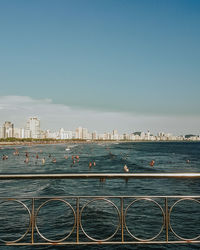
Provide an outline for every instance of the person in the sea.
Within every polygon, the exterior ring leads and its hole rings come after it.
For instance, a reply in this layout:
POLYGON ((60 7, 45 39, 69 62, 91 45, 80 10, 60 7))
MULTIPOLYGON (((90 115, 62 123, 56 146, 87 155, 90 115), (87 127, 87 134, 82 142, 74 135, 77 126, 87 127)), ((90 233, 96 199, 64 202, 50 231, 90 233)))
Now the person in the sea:
POLYGON ((124 170, 125 172, 129 172, 129 170, 126 164, 124 166, 124 170))
POLYGON ((153 167, 155 163, 155 161, 153 160, 148 164, 153 167))
POLYGON ((26 157, 24 162, 27 163, 29 162, 29 157, 26 157))
POLYGON ((53 158, 52 161, 54 163, 56 163, 56 158, 53 158))
POLYGON ((46 157, 42 158, 42 163, 44 166, 45 162, 45 158, 46 157))
POLYGON ((3 154, 2 159, 3 160, 9 159, 8 158, 8 156, 3 154))

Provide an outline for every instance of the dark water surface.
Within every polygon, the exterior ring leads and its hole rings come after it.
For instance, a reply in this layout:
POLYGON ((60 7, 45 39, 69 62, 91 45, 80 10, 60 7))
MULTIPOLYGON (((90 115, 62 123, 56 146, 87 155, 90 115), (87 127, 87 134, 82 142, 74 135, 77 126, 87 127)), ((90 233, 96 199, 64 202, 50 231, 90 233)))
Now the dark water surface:
MULTIPOLYGON (((116 173, 124 173, 123 166, 127 165, 131 173, 163 173, 200 172, 200 143, 192 142, 153 142, 141 143, 102 143, 58 145, 41 145, 16 147, 19 151, 19 156, 13 155, 15 146, 7 146, 1 147, 0 154, 8 155, 8 160, 0 161, 0 174, 15 173, 116 173), (79 155, 80 159, 73 164, 72 156, 79 155), (29 155, 29 163, 24 163, 26 151, 29 155), (149 163, 152 159, 156 161, 154 167, 150 167, 149 163), (96 165, 89 168, 89 162, 95 161, 96 165), (51 162, 53 157, 57 159, 56 163, 51 162), (42 165, 42 158, 45 158, 46 163, 42 165), (68 160, 63 157, 68 155, 68 160), (39 159, 35 159, 38 153, 39 159), (66 151, 67 148, 71 149, 66 151)), ((184 179, 180 180, 172 179, 136 179, 128 180, 127 184, 124 180, 113 179, 102 182, 98 180, 26 180, 10 181, 12 180, 1 181, 0 185, 1 197, 27 197, 89 195, 87 196, 95 195, 109 196, 122 195, 126 196, 165 195, 200 195, 200 180, 192 180, 184 179)), ((159 231, 162 215, 156 204, 141 200, 136 207, 131 206, 127 212, 127 225, 131 232, 139 238, 143 236, 147 238, 151 238, 159 231), (148 221, 143 229, 141 223, 145 224, 148 221), (142 213, 147 216, 142 219, 142 213)), ((118 223, 115 208, 110 206, 103 201, 97 201, 89 204, 85 209, 82 216, 82 224, 88 234, 93 237, 98 239, 103 235, 104 238, 108 237, 115 226, 118 223), (98 218, 104 219, 104 224, 102 224, 98 218)), ((69 228, 73 226, 69 218, 73 218, 73 213, 70 208, 65 206, 58 201, 48 203, 40 210, 40 214, 41 219, 37 221, 38 226, 42 233, 52 239, 56 240, 62 237, 66 233, 65 228, 63 223, 68 223, 69 228), (46 217, 47 210, 50 218, 46 217), (52 222, 52 218, 56 218, 56 221, 52 222)), ((187 238, 189 233, 191 238, 196 237, 200 230, 200 204, 189 201, 184 201, 176 206, 174 210, 174 219, 172 223, 173 228, 182 235, 187 238), (184 214, 184 220, 180 215, 184 214)), ((0 247, 4 249, 107 249, 200 249, 200 245, 125 245, 101 246, 96 245, 92 246, 49 246, 27 247, 0 247)), ((13 233, 6 221, 7 211, 11 212, 11 203, 7 202, 0 205, 0 238, 6 239, 4 235, 6 231, 2 229, 7 227, 7 233, 13 240, 13 233)), ((21 228, 21 220, 25 220, 19 204, 15 204, 15 213, 19 216, 11 219, 16 229, 16 236, 21 228)), ((82 199, 80 202, 80 209, 90 200, 82 199)), ((120 203, 119 199, 112 199, 113 203, 120 208, 120 203)), ((164 208, 164 200, 158 198, 156 201, 164 208)), ((68 200, 72 207, 76 207, 75 200, 68 200)), ((126 199, 124 207, 128 206, 132 200, 126 199)), ((31 207, 30 201, 24 200, 27 207, 31 207)), ((36 201, 36 207, 41 204, 41 200, 36 201)), ((169 201, 169 207, 176 201, 169 201)), ((73 240, 75 236, 73 233, 71 236, 73 240)), ((131 239, 127 234, 127 241, 131 239)), ((164 230, 161 239, 164 239, 164 230)), ((121 236, 116 234, 116 238, 121 236)))

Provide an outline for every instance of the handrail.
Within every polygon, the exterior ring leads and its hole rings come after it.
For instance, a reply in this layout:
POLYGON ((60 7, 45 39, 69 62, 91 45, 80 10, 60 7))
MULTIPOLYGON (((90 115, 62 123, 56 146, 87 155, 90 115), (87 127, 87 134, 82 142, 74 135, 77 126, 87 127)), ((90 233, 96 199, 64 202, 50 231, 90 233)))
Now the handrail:
MULTIPOLYGON (((200 244, 200 235, 198 226, 195 230, 195 234, 187 234, 185 237, 184 224, 183 225, 183 230, 180 231, 174 226, 176 214, 176 207, 181 206, 183 208, 179 223, 185 220, 186 216, 189 216, 192 228, 197 224, 195 216, 191 221, 191 210, 184 206, 185 202, 193 208, 195 212, 199 212, 200 200, 200 196, 177 196, 173 195, 163 196, 132 195, 98 196, 82 196, 78 195, 68 196, 47 196, 31 197, 27 196, 19 197, 0 197, 0 210, 5 209, 5 217, 0 218, 8 223, 10 216, 18 221, 19 217, 18 210, 14 214, 13 212, 17 206, 21 214, 27 220, 22 221, 22 226, 19 235, 15 235, 15 226, 11 219, 8 232, 1 227, 0 245, 68 245, 77 244, 79 245, 106 244, 186 244, 193 243, 200 244), (90 216, 94 217, 94 225, 104 224, 105 216, 108 223, 110 213, 107 213, 107 209, 112 209, 112 214, 115 219, 111 228, 108 228, 108 234, 103 235, 100 230, 100 235, 93 234, 93 230, 90 225, 88 231, 88 225, 90 216), (66 209, 70 215, 68 218, 70 222, 63 222, 62 227, 66 228, 67 232, 63 235, 59 225, 49 211, 47 206, 54 208, 54 212, 59 208, 66 209), (145 219, 140 226, 144 231, 140 234, 136 220, 132 224, 128 223, 130 218, 148 218, 152 216, 156 216, 157 227, 154 234, 149 235, 146 226, 149 222, 145 219), (57 225, 58 234, 61 238, 55 240, 45 230, 47 227, 45 223, 40 224, 42 215, 44 223, 47 214, 48 220, 52 220, 52 226, 57 225), (149 207, 150 204, 152 207, 151 215, 144 208, 149 207), (95 208, 100 208, 90 215, 90 213, 95 203, 95 208), (104 216, 99 216, 98 211, 101 211, 104 216), (9 230, 13 233, 10 238, 9 230), (138 208, 142 212, 137 214, 138 208), (11 211, 6 209, 10 207, 11 211), (84 217, 87 212, 88 216, 84 217)), ((0 181, 6 180, 41 179, 99 179, 104 181, 106 179, 140 179, 145 178, 164 179, 200 179, 200 173, 71 173, 33 174, 29 173, 27 174, 0 174, 0 181)), ((59 210, 59 216, 64 214, 64 210, 59 210)))
POLYGON ((200 178, 200 173, 127 173, 82 173, 78 174, 70 173, 65 173, 57 174, 59 173, 53 174, 47 174, 43 173, 45 174, 0 174, 0 180, 17 179, 103 179, 107 178, 112 179, 122 179, 126 178, 130 179, 153 178, 157 179, 160 178, 169 178, 169 179, 173 178, 177 179, 178 178, 200 178))
POLYGON ((0 245, 42 245, 68 245, 115 244, 195 244, 200 244, 200 236, 198 223, 196 223, 198 217, 196 217, 199 212, 200 200, 200 196, 66 196, 58 197, 27 197, 22 198, 0 197, 0 207, 1 211, 6 206, 8 210, 5 210, 8 214, 1 218, 1 222, 5 220, 9 230, 5 230, 1 226, 0 245), (176 206, 181 206, 180 216, 177 223, 184 223, 180 232, 175 225, 176 214, 176 206), (105 234, 100 230, 95 232, 95 226, 103 225, 105 221, 109 226, 105 234), (15 235, 16 224, 9 220, 10 216, 16 218, 16 222, 21 223, 19 234, 15 235), (148 223, 152 223, 152 228, 156 225, 155 231, 148 235, 148 223), (186 218, 189 218, 188 228, 193 228, 193 230, 185 231, 184 222, 186 218), (60 216, 64 216, 65 212, 68 219, 63 220, 61 224, 56 221, 60 216), (56 228, 58 238, 56 238, 50 233, 52 228, 56 228), (63 210, 59 209, 59 214, 52 216, 51 212, 61 208, 61 204, 63 210), (188 206, 184 206, 185 202, 195 209, 192 217, 191 210, 188 206), (114 220, 109 220, 111 213, 111 209, 114 220), (24 221, 19 220, 19 212, 24 221), (46 220, 51 221, 51 224, 46 225, 46 220), (93 227, 91 227, 91 218, 93 218, 93 227), (55 209, 48 211, 48 206, 55 209), (14 213, 16 205, 19 208, 14 213), (128 223, 130 218, 132 218, 132 222, 128 223), (95 206, 95 214, 92 208, 95 206), (149 214, 149 208, 151 208, 151 214, 149 214), (88 217, 84 217, 85 213, 87 213, 88 217), (67 230, 63 233, 64 228, 67 230), (196 230, 193 234, 194 227, 196 230))

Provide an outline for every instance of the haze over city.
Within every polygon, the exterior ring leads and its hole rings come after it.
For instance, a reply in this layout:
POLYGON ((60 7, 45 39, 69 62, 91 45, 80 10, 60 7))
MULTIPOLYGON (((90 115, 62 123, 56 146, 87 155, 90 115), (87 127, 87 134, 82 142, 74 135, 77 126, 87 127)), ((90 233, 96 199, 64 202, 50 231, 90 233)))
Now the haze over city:
POLYGON ((88 1, 58 1, 52 0, 46 1, 2 0, 0 11, 1 42, 0 51, 0 80, 1 84, 0 99, 0 125, 7 121, 14 122, 17 127, 22 127, 27 117, 36 116, 42 119, 41 127, 45 129, 49 128, 57 130, 62 127, 66 129, 72 130, 79 126, 87 127, 90 131, 97 130, 101 132, 117 129, 119 132, 146 131, 150 130, 153 134, 162 131, 179 135, 190 133, 199 134, 200 120, 199 80, 200 52, 199 48, 200 40, 199 28, 200 20, 199 14, 200 2, 195 0, 189 1, 182 0, 164 1, 120 1, 114 0, 88 1))

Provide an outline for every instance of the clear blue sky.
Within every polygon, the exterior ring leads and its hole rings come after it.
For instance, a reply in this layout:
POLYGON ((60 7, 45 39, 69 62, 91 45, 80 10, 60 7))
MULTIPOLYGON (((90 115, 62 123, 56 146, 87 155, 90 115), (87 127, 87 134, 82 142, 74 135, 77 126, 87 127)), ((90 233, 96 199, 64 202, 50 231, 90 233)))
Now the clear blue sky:
POLYGON ((0 96, 14 95, 21 96, 29 96, 36 99, 50 98, 55 103, 100 110, 159 115, 200 115, 200 100, 199 96, 200 90, 200 0, 194 0, 83 0, 34 0, 30 1, 24 0, 0 0, 0 96))

